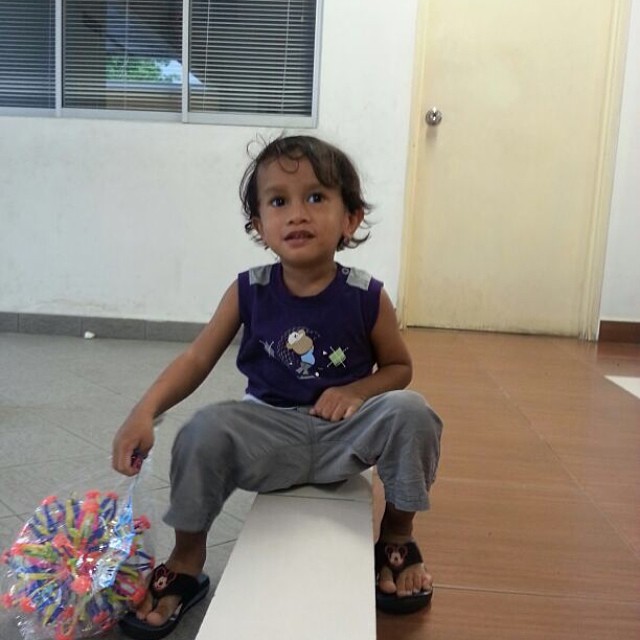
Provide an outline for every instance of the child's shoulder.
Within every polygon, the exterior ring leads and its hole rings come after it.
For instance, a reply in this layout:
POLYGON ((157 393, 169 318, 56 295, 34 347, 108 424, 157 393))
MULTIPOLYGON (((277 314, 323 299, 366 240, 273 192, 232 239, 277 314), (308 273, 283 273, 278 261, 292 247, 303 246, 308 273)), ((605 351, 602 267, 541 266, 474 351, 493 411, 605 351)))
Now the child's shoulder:
POLYGON ((250 285, 267 285, 271 280, 272 274, 279 265, 276 263, 272 263, 268 264, 262 265, 252 267, 238 275, 238 282, 245 282, 250 285))
POLYGON ((378 288, 382 287, 382 282, 374 277, 367 271, 360 268, 342 265, 338 264, 338 269, 344 280, 346 285, 367 291, 371 289, 371 287, 378 288))

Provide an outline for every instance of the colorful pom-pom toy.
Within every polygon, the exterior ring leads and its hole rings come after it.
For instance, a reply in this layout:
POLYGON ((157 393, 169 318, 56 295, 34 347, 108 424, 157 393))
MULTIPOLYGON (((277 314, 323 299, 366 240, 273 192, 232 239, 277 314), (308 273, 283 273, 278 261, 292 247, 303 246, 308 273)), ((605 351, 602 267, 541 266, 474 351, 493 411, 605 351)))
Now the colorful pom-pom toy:
POLYGON ((154 566, 154 557, 144 550, 143 537, 150 524, 146 516, 134 517, 130 495, 120 500, 117 494, 89 491, 82 497, 73 497, 63 501, 54 496, 46 497, 23 527, 12 546, 1 554, 0 561, 5 565, 0 586, 0 606, 15 611, 22 634, 28 640, 75 640, 100 634, 115 625, 122 616, 145 597, 147 579, 154 566))

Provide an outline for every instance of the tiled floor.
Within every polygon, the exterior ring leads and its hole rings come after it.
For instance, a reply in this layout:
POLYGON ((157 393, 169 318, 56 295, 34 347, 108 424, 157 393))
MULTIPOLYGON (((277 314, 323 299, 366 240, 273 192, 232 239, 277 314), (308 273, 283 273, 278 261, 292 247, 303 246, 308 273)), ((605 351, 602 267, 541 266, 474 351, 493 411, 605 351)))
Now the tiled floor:
POLYGON ((416 366, 413 387, 427 395, 444 419, 443 454, 439 476, 432 492, 433 511, 417 516, 417 535, 435 578, 436 589, 431 610, 402 621, 378 615, 378 637, 382 640, 463 640, 640 639, 640 400, 604 376, 640 377, 640 346, 584 343, 568 339, 411 330, 407 335, 416 366))
MULTIPOLYGON (((177 343, 115 340, 85 340, 74 338, 0 333, 0 549, 8 546, 22 523, 46 495, 56 492, 65 496, 74 489, 109 488, 126 489, 127 480, 110 470, 110 451, 113 435, 136 401, 161 370, 185 346, 177 343)), ((168 498, 168 462, 173 436, 181 424, 198 407, 209 402, 242 395, 243 379, 235 370, 233 353, 229 352, 206 383, 191 397, 167 414, 158 429, 151 464, 152 474, 145 479, 145 487, 151 489, 145 505, 159 520, 168 498)), ((238 491, 228 502, 210 534, 206 570, 216 585, 253 500, 254 495, 238 491)), ((184 619, 171 640, 191 640, 195 637, 206 608, 201 604, 184 619)), ((172 531, 158 521, 154 534, 157 557, 164 559, 171 548, 172 531)), ((0 640, 18 640, 22 637, 12 619, 0 610, 0 640)), ((105 640, 118 640, 125 637, 117 631, 105 635, 105 640)))
MULTIPOLYGON (((640 346, 589 344, 567 339, 439 331, 411 330, 405 333, 414 358, 414 388, 424 393, 445 420, 441 469, 432 493, 433 511, 417 516, 416 533, 435 578, 436 590, 431 609, 402 619, 378 615, 379 640, 580 639, 638 640, 640 629, 640 399, 607 378, 640 378, 640 346)), ((145 388, 183 345, 172 343, 81 339, 0 333, 0 548, 9 544, 23 520, 45 495, 81 484, 114 486, 123 480, 108 470, 112 435, 145 388)), ((234 354, 229 352, 202 388, 167 415, 158 432, 149 485, 153 513, 160 512, 167 497, 169 448, 179 424, 199 406, 208 402, 242 395, 243 381, 234 368, 234 354)), ((207 569, 216 584, 254 496, 243 493, 232 497, 210 535, 207 569)), ((204 603, 188 615, 171 640, 193 640, 205 612, 204 603)), ((0 613, 0 640, 17 640, 21 637, 12 619, 0 613)), ((170 531, 156 525, 157 554, 162 557, 171 547, 170 531)), ((121 639, 118 631, 105 636, 106 640, 121 639)))

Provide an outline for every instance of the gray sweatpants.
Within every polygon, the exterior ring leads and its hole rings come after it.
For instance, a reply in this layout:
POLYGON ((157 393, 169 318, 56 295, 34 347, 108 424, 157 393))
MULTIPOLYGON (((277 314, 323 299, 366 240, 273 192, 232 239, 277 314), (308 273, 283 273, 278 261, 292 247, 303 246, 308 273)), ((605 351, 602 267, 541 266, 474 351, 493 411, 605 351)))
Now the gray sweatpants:
POLYGON ((404 512, 429 509, 429 488, 434 481, 439 457, 442 422, 419 393, 405 390, 388 392, 367 400, 353 416, 336 423, 309 415, 309 407, 283 409, 248 400, 217 403, 200 410, 177 434, 172 450, 170 507, 163 520, 174 529, 191 532, 208 531, 230 494, 237 488, 258 492, 266 492, 307 483, 320 484, 341 481, 375 465, 384 485, 386 500, 404 512))

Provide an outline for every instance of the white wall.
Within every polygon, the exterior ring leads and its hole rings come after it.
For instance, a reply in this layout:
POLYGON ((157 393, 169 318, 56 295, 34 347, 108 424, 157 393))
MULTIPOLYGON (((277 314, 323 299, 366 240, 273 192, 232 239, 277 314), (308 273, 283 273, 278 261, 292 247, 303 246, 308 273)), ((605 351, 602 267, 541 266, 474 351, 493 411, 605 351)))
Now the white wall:
POLYGON ((601 304, 601 319, 640 322, 640 0, 633 0, 630 27, 620 128, 610 222, 604 283, 601 304))
MULTIPOLYGON (((251 243, 244 233, 236 187, 246 162, 245 145, 259 132, 248 128, 142 122, 0 117, 0 311, 53 313, 172 320, 205 321, 236 272, 271 258, 251 243)), ((354 156, 364 179, 367 197, 377 206, 372 217, 377 221, 369 243, 339 256, 342 261, 367 268, 385 281, 393 300, 397 297, 414 34, 416 0, 393 3, 382 0, 326 0, 322 46, 319 128, 311 131, 340 145, 354 156)), ((640 179, 640 0, 634 0, 621 128, 601 316, 610 319, 640 320, 640 179)), ((268 136, 278 132, 262 130, 268 136)))
MULTIPOLYGON (((244 232, 237 187, 247 161, 246 144, 259 133, 269 137, 280 130, 165 123, 37 118, 0 117, 0 311, 52 313, 169 320, 206 321, 224 290, 240 270, 272 259, 268 253, 254 245, 244 232)), ((364 267, 385 281, 393 300, 397 296, 412 72, 416 0, 391 3, 384 0, 325 0, 322 45, 319 128, 307 132, 329 139, 350 153, 361 171, 368 199, 376 205, 371 240, 359 248, 339 254, 340 261, 364 267)))

